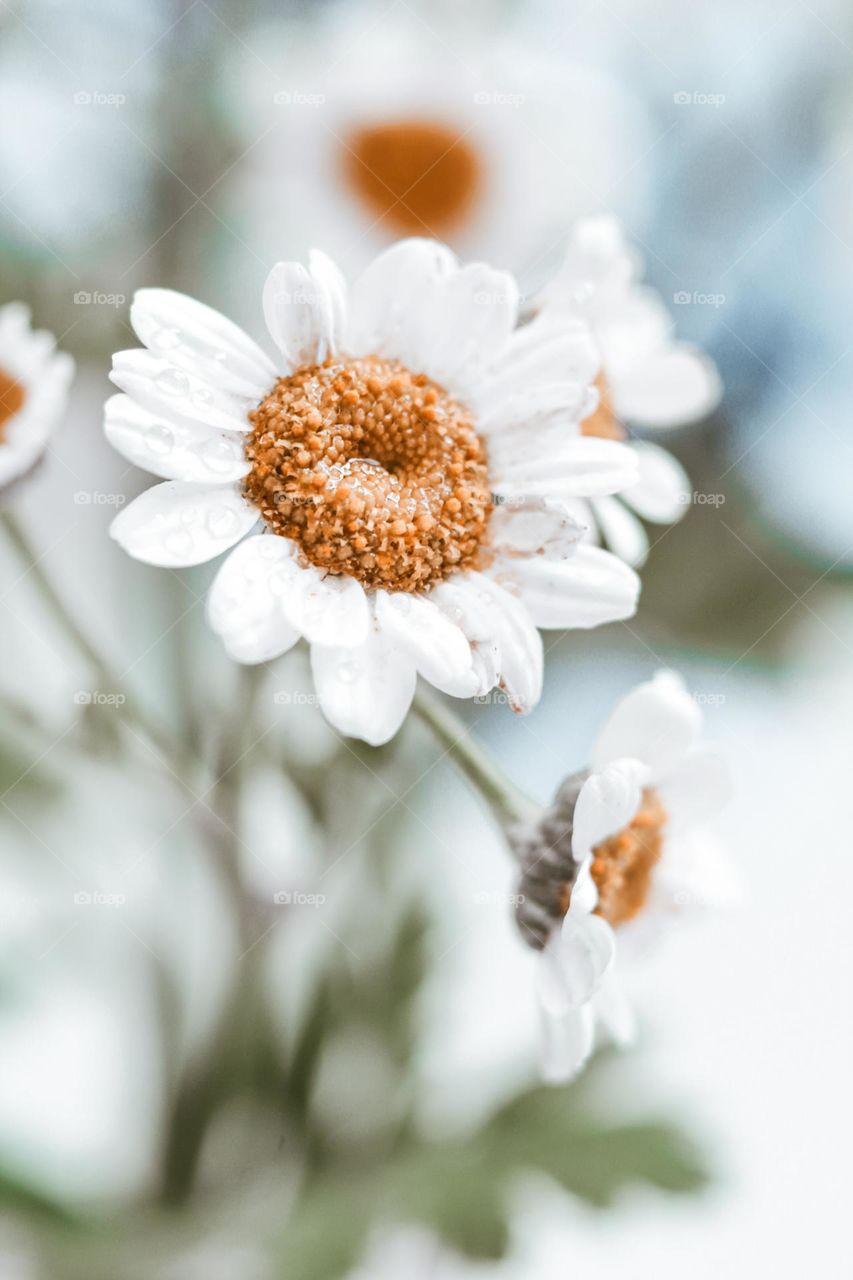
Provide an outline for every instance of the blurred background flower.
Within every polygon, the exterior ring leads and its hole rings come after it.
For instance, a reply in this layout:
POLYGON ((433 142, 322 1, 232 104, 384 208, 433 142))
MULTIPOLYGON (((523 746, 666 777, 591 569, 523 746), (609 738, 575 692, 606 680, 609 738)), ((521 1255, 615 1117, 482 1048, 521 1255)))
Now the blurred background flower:
POLYGON ((70 610, 106 657, 94 665, 57 626, 30 562, 0 538, 0 1262, 11 1279, 385 1276, 615 1277, 682 1273, 799 1276, 815 1262, 816 1240, 845 1268, 846 1112, 853 1020, 832 976, 850 967, 849 718, 853 714, 849 385, 851 16, 839 0, 695 4, 634 0, 567 8, 557 0, 283 4, 185 0, 139 5, 27 0, 0 11, 0 304, 21 299, 78 364, 68 418, 36 472, 14 492, 14 513, 70 610), (319 243, 350 269, 404 229, 442 232, 460 252, 514 268, 529 295, 558 267, 575 216, 618 213, 682 339, 701 344, 718 365, 726 395, 711 418, 668 431, 665 442, 691 478, 682 521, 652 528, 638 618, 585 636, 549 636, 545 698, 526 720, 486 702, 469 708, 469 725, 524 790, 546 803, 568 771, 583 766, 604 708, 663 664, 678 666, 732 766, 737 796, 721 824, 748 881, 749 906, 678 935, 629 980, 642 1031, 637 1053, 601 1057, 570 1091, 537 1087, 533 955, 519 947, 512 919, 514 873, 498 831, 415 724, 379 752, 338 741, 313 703, 304 654, 296 650, 258 678, 232 669, 203 625, 209 567, 168 574, 127 562, 105 533, 113 515, 147 483, 101 437, 110 352, 133 344, 126 312, 140 284, 183 288, 259 333, 258 296, 270 265, 319 243), (191 763, 175 771, 130 711, 140 705, 191 763))

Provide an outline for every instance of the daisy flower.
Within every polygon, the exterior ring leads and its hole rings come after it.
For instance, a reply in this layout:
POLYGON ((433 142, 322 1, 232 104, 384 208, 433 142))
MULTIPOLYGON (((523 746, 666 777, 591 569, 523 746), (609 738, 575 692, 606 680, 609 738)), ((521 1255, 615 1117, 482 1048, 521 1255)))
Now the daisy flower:
MULTIPOLYGON (((657 292, 642 283, 643 261, 628 244, 621 224, 610 216, 582 219, 574 228, 560 272, 539 296, 538 305, 545 310, 580 308, 594 332, 603 364, 597 381, 598 405, 579 428, 585 435, 624 441, 629 437, 625 423, 648 429, 670 428, 702 418, 715 408, 721 396, 721 383, 713 362, 695 346, 673 339, 671 318, 657 292)), ((683 468, 667 451, 652 442, 632 440, 629 444, 637 459, 640 475, 638 482, 617 499, 607 497, 591 502, 579 513, 625 561, 639 566, 648 553, 648 539, 639 518, 664 525, 679 520, 685 512, 691 484, 683 468)))
POLYGON ((550 1081, 567 1081, 583 1066, 593 1046, 597 1022, 616 1043, 630 1040, 633 1021, 615 975, 615 957, 628 962, 661 932, 666 920, 690 906, 723 905, 737 899, 737 883, 729 860, 702 824, 719 810, 727 795, 727 776, 720 757, 699 744, 702 713, 678 676, 664 671, 626 696, 614 709, 594 748, 591 771, 567 779, 536 831, 518 837, 522 866, 522 897, 517 916, 524 938, 541 953, 538 977, 544 1032, 544 1072, 550 1081))
POLYGON ((480 264, 460 266, 449 249, 433 241, 408 239, 379 255, 350 289, 327 256, 312 252, 308 266, 281 262, 268 275, 263 310, 278 353, 275 363, 234 324, 201 303, 165 289, 142 290, 135 297, 130 320, 147 349, 118 353, 110 376, 124 392, 106 403, 106 435, 127 459, 164 479, 121 511, 110 532, 129 554, 150 564, 175 567, 203 563, 236 546, 212 583, 207 617, 233 659, 248 663, 268 662, 304 637, 310 643, 315 688, 327 718, 340 732, 380 744, 395 734, 412 701, 417 673, 448 694, 469 698, 499 685, 518 711, 534 706, 542 688, 542 646, 536 628, 590 627, 634 613, 639 584, 635 573, 607 551, 580 544, 582 528, 565 509, 570 499, 613 493, 636 480, 635 455, 620 442, 584 438, 571 428, 587 411, 598 359, 587 326, 576 318, 542 319, 517 329, 518 291, 511 276, 480 264))
POLYGON ((65 409, 74 366, 71 356, 55 352, 55 340, 48 332, 31 330, 29 310, 21 303, 10 303, 0 309, 0 491, 29 472, 38 463, 65 409))
POLYGON ((408 235, 439 237, 465 258, 480 258, 516 272, 526 285, 541 283, 556 263, 543 259, 543 246, 560 246, 567 221, 620 201, 627 210, 638 204, 646 175, 636 161, 651 142, 641 106, 623 87, 600 71, 552 59, 526 46, 518 32, 473 43, 463 24, 396 11, 365 3, 346 13, 287 29, 263 27, 249 32, 223 85, 229 119, 238 121, 251 147, 232 191, 231 217, 251 223, 251 241, 256 251, 280 244, 283 233, 299 255, 319 241, 350 269, 357 269, 395 238, 408 235), (595 120, 594 131, 581 122, 595 120))

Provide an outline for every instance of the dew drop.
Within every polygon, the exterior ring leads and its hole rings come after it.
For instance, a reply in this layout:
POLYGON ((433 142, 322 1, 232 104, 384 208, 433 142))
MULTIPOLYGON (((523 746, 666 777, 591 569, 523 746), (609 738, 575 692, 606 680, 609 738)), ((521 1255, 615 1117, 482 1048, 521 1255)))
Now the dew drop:
POLYGON ((194 405, 199 408, 205 408, 209 407, 213 400, 213 394, 208 388, 200 388, 193 393, 191 398, 194 405))
POLYGON ((339 680, 345 684, 351 684, 355 679, 359 672, 358 664, 352 661, 345 661, 338 665, 336 673, 339 680))
POLYGON ((239 457, 239 448, 226 438, 210 440, 202 447, 200 454, 205 464, 213 471, 221 473, 229 471, 232 465, 239 457))
POLYGON ((182 396, 188 393, 190 386, 189 378, 182 370, 170 367, 159 374, 156 379, 156 385, 160 390, 169 395, 182 396))
POLYGON ((145 436, 145 441, 151 451, 159 455, 166 455, 173 449, 175 442, 174 432, 164 424, 153 424, 146 429, 145 436))
POLYGON ((231 509, 223 505, 212 508, 207 517, 207 524, 209 532, 216 538, 222 538, 230 536, 235 530, 238 523, 236 513, 231 509))

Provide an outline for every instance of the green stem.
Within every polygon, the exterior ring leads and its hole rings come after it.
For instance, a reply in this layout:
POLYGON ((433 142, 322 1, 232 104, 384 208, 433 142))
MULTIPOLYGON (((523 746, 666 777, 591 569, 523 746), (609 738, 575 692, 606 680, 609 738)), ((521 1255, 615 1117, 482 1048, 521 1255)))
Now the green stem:
POLYGON ((257 932, 250 895, 244 883, 240 865, 241 790, 251 745, 246 746, 246 732, 254 723, 255 702, 261 673, 255 668, 239 667, 233 708, 222 729, 215 765, 216 780, 209 794, 212 819, 208 826, 211 855, 234 919, 239 951, 228 994, 203 1057, 191 1061, 176 1081, 169 1106, 162 1163, 161 1203, 174 1207, 182 1206, 192 1194, 204 1143, 212 1119, 224 1098, 250 1075, 256 1047, 257 994, 259 990, 257 932))
MULTIPOLYGON (((0 513, 0 520, 11 544, 26 570, 26 574, 36 586, 43 602, 85 663, 94 669, 100 681, 116 692, 123 689, 121 679, 73 616, 45 570, 24 529, 8 510, 0 513)), ((125 698, 121 710, 142 731, 158 754, 176 765, 185 763, 185 752, 172 738, 165 728, 152 719, 137 700, 124 694, 125 698)))
POLYGON ((463 721, 443 702, 419 687, 412 707, 454 763, 484 799, 503 826, 513 826, 535 820, 541 809, 515 786, 494 760, 490 758, 463 721))

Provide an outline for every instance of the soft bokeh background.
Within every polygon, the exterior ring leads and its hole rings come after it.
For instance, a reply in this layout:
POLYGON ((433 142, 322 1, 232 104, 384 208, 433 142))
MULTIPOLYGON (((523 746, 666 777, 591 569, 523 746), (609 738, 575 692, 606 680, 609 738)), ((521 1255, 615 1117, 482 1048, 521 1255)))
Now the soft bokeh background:
MULTIPOLYGON (((339 1275, 316 1243, 382 1202, 375 1170, 396 1172, 401 1142, 426 1183, 454 1186, 461 1225, 433 1206, 385 1232, 378 1212, 359 1276, 613 1277, 848 1274, 852 1261, 845 1221, 851 1117, 851 718, 853 714, 851 323, 853 308, 853 15, 840 0, 732 3, 443 3, 32 2, 0 6, 0 302, 22 297, 79 363, 69 419, 37 476, 15 494, 15 509, 72 609, 110 654, 122 681, 210 758, 221 722, 253 698, 262 739, 246 759, 238 814, 243 877, 265 912, 252 917, 264 1018, 232 977, 241 945, 203 811, 230 800, 167 778, 110 705, 92 701, 93 679, 38 601, 30 574, 0 546, 0 926, 0 1271, 11 1280, 87 1276, 251 1279, 339 1275), (127 561, 105 536, 116 506, 146 483, 104 446, 100 423, 111 351, 134 344, 126 313, 134 287, 167 283, 198 295, 261 334, 260 285, 270 264, 319 242, 354 270, 388 235, 335 173, 335 141, 350 115, 406 106, 464 122, 490 176, 493 205, 452 240, 517 270, 527 291, 548 277, 572 215, 611 209, 622 215, 683 335, 703 343, 719 363, 727 394, 713 420, 668 435, 699 495, 678 527, 654 531, 638 618, 587 636, 550 636, 546 696, 523 723, 498 706, 469 708, 471 726, 522 786, 543 801, 575 766, 612 699, 662 664, 681 668, 733 766, 737 795, 722 823, 745 877, 745 906, 675 934, 630 982, 643 1019, 638 1051, 598 1062, 581 1088, 553 1096, 545 1129, 561 1138, 565 1194, 513 1150, 506 1134, 482 1138, 489 1116, 535 1079, 536 1029, 529 962, 508 919, 511 870, 497 831, 414 725, 389 752, 343 748, 299 695, 309 686, 297 655, 249 688, 204 632, 206 569, 173 575, 127 561), (196 1197, 163 1218, 182 1151, 193 1144, 193 1098, 206 1097, 210 1064, 228 1080, 205 1138, 196 1197), (505 1253, 480 1190, 504 1160, 511 1232, 505 1253), (304 1167, 319 1168, 318 1192, 288 1235, 287 1220, 304 1167), (635 1151, 601 1136, 653 1116, 635 1151), (603 1213, 589 1187, 611 1171, 615 1197, 603 1213), (259 1044, 248 1071, 239 1046, 259 1044)), ((533 1102, 505 1123, 538 1141, 533 1102)))

